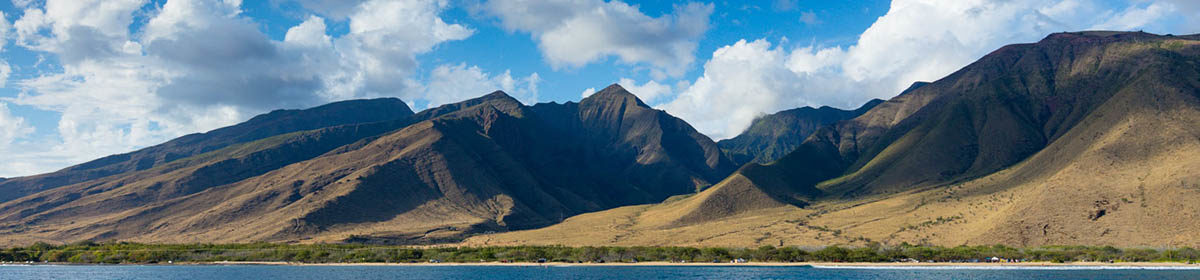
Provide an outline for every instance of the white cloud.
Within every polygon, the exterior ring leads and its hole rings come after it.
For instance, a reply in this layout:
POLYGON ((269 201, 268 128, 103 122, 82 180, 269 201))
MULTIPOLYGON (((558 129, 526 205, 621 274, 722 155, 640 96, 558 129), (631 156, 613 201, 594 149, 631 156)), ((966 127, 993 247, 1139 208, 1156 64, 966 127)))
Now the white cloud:
POLYGON ((513 78, 509 71, 494 76, 483 72, 479 67, 473 66, 469 67, 461 63, 456 65, 441 65, 433 69, 430 74, 431 78, 426 87, 424 100, 429 100, 428 107, 432 107, 476 97, 495 90, 502 90, 525 104, 533 104, 538 102, 538 84, 541 80, 537 72, 525 77, 513 78))
POLYGON ((1108 11, 1101 16, 1106 20, 1090 28, 1094 29, 1125 30, 1125 31, 1144 30, 1148 32, 1183 34, 1191 34, 1200 31, 1200 1, 1190 0, 1145 0, 1141 1, 1132 1, 1131 5, 1120 10, 1108 11))
POLYGON ((319 48, 326 48, 331 46, 332 40, 330 36, 326 34, 326 25, 324 19, 316 16, 311 16, 300 24, 289 29, 285 34, 284 42, 299 46, 319 48))
POLYGON ((665 110, 688 121, 692 126, 716 139, 726 138, 738 132, 757 116, 766 111, 791 107, 804 102, 790 100, 792 94, 803 91, 804 83, 799 75, 789 70, 785 63, 788 59, 788 53, 779 48, 773 48, 769 42, 762 40, 749 42, 742 40, 732 45, 723 47, 715 51, 712 58, 704 66, 704 74, 673 100, 661 106, 665 110))
POLYGON ((586 98, 596 92, 596 89, 593 87, 592 87, 585 89, 581 94, 581 98, 586 98))
MULTIPOLYGON (((34 128, 28 124, 23 118, 12 115, 6 103, 0 102, 0 153, 8 155, 12 155, 20 152, 10 148, 17 139, 25 137, 34 132, 34 128)), ((6 156, 6 160, 0 160, 0 177, 6 177, 16 175, 23 175, 26 167, 21 165, 21 161, 16 160, 10 156, 6 156)))
POLYGON ((420 88, 416 81, 408 79, 417 67, 416 55, 431 51, 434 46, 443 42, 465 39, 475 32, 463 25, 446 23, 438 15, 447 5, 445 1, 432 0, 422 1, 397 1, 377 0, 363 3, 349 18, 349 34, 337 39, 334 46, 342 58, 342 72, 333 81, 332 94, 343 98, 358 95, 393 95, 399 92, 402 98, 411 99, 419 96, 415 90, 420 88))
POLYGON ((129 38, 128 26, 132 23, 132 12, 145 4, 144 0, 118 0, 114 1, 94 0, 66 1, 56 0, 47 0, 42 9, 30 8, 25 10, 23 15, 13 24, 16 31, 17 43, 29 49, 54 53, 66 64, 77 62, 84 59, 103 60, 120 54, 123 45, 129 38))
POLYGON ((1173 4, 1166 2, 1155 2, 1143 7, 1131 7, 1115 15, 1113 15, 1106 21, 1092 27, 1089 29, 1102 30, 1108 30, 1131 31, 1139 28, 1143 28, 1165 17, 1175 9, 1173 4))
POLYGON ((16 140, 29 134, 34 130, 23 118, 12 115, 6 103, 0 102, 0 151, 5 151, 3 149, 16 140))
POLYGON ((0 88, 5 87, 12 70, 10 65, 5 61, 4 60, 0 60, 0 88))
POLYGON ((648 104, 655 104, 660 99, 669 95, 673 91, 669 85, 663 85, 651 80, 639 85, 634 80, 627 78, 622 78, 617 82, 627 90, 635 95, 648 104))
MULTIPOLYGON (((447 0, 365 1, 343 12, 349 27, 347 34, 330 37, 324 18, 312 15, 302 23, 289 29, 281 42, 264 35, 257 23, 242 13, 240 0, 170 0, 156 8, 144 0, 48 0, 29 4, 13 25, 15 43, 22 47, 58 58, 60 72, 43 72, 34 77, 11 81, 21 93, 3 101, 60 113, 56 137, 14 152, 12 157, 21 159, 22 168, 6 168, 28 173, 43 172, 107 155, 156 144, 177 136, 229 125, 270 109, 306 107, 340 99, 396 95, 410 103, 421 100, 443 102, 441 97, 424 93, 427 88, 418 78, 418 55, 432 51, 439 44, 469 37, 475 32, 464 25, 447 23, 438 15, 447 9, 447 0)), ((490 77, 479 68, 462 66, 448 74, 480 74, 486 79, 478 80, 485 85, 508 86, 530 94, 527 99, 536 100, 537 74, 515 80, 507 73, 490 77)), ((343 10, 316 12, 335 16, 343 10)), ((0 77, 8 71, 0 67, 0 77)), ((494 89, 471 93, 477 95, 494 89)))
POLYGON ((1034 0, 972 0, 950 1, 922 0, 894 0, 888 12, 861 34, 856 44, 848 47, 830 47, 804 46, 785 51, 783 46, 772 47, 766 40, 742 41, 718 49, 704 66, 704 74, 672 100, 660 106, 691 123, 701 131, 716 139, 732 137, 748 126, 755 116, 801 106, 824 105, 846 108, 856 107, 872 98, 890 98, 914 82, 936 80, 974 61, 985 54, 1006 44, 1034 42, 1053 32, 1078 30, 1090 27, 1107 27, 1126 30, 1147 27, 1147 31, 1178 34, 1196 32, 1200 27, 1172 23, 1192 20, 1189 13, 1195 14, 1200 8, 1188 10, 1183 14, 1168 1, 1145 3, 1139 1, 1114 9, 1089 0, 1038 1, 1034 0))
POLYGON ((8 21, 7 16, 3 11, 0 11, 0 51, 5 47, 9 40, 9 32, 13 29, 12 24, 8 21))
POLYGON ((639 11, 637 6, 632 6, 620 1, 584 0, 554 0, 544 1, 522 0, 492 0, 484 4, 486 11, 500 19, 502 25, 509 30, 529 32, 535 38, 546 61, 556 68, 577 67, 614 56, 626 64, 646 63, 653 67, 653 74, 660 77, 681 75, 694 60, 698 40, 707 31, 713 8, 711 4, 690 3, 675 6, 672 13, 655 18, 646 15, 639 11))

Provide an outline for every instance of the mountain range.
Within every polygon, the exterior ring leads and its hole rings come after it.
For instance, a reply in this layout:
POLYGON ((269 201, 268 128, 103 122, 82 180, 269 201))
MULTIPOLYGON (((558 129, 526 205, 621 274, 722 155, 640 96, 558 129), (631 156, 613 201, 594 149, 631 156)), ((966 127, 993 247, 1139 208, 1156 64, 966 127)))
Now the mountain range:
POLYGON ((245 123, 199 135, 191 135, 127 154, 112 156, 53 173, 9 180, 2 187, 35 193, 0 203, 0 235, 38 240, 113 239, 153 242, 348 241, 388 243, 420 243, 449 241, 467 234, 532 228, 554 224, 568 216, 620 206, 658 202, 673 195, 696 192, 716 182, 737 168, 713 142, 679 119, 649 107, 616 84, 577 103, 524 105, 502 92, 415 113, 396 99, 348 101, 299 111, 279 111, 256 117, 245 123), (362 115, 327 118, 323 116, 348 113, 362 115))
POLYGON ((717 143, 669 113, 650 107, 619 85, 612 85, 578 102, 524 105, 501 91, 415 113, 399 99, 350 100, 308 109, 274 111, 233 126, 186 136, 130 153, 110 156, 47 174, 0 180, 0 244, 112 240, 165 243, 202 242, 354 242, 400 244, 456 243, 466 245, 602 245, 709 246, 923 244, 952 246, 961 244, 1167 246, 1198 246, 1200 205, 1200 59, 1200 35, 1179 36, 1095 31, 1055 33, 1036 43, 1005 46, 936 82, 918 83, 888 100, 873 100, 854 110, 803 107, 760 117, 741 135, 717 143))
POLYGON ((878 105, 858 117, 820 128, 789 154, 769 164, 749 163, 721 182, 697 194, 659 204, 631 206, 577 216, 549 228, 471 238, 468 244, 598 244, 638 245, 753 246, 903 243, 954 246, 963 244, 1165 246, 1196 246, 1200 225, 1194 222, 1200 212, 1200 159, 1200 68, 1200 36, 1163 36, 1138 32, 1076 32, 1054 34, 1036 43, 1005 46, 938 81, 918 87, 878 105))

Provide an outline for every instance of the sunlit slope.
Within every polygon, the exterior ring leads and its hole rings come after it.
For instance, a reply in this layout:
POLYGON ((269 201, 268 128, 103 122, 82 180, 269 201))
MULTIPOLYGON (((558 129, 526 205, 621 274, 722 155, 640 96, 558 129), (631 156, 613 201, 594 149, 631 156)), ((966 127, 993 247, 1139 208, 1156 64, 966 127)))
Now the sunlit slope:
POLYGON ((250 142, 277 135, 326 127, 406 119, 414 113, 405 103, 396 98, 382 98, 378 99, 341 101, 303 110, 278 110, 257 116, 243 123, 206 132, 187 135, 164 143, 124 154, 112 155, 50 173, 0 180, 0 203, 41 191, 120 174, 146 170, 189 157, 221 149, 231 145, 250 142))
POLYGON ((750 246, 787 244, 924 243, 950 246, 965 244, 1004 244, 1024 246, 1058 244, 1137 246, 1199 246, 1200 224, 1195 222, 1200 208, 1200 122, 1200 47, 1195 36, 1161 36, 1143 33, 1087 32, 1054 34, 1038 43, 1008 46, 943 79, 887 101, 862 116, 815 133, 796 151, 774 164, 746 167, 704 193, 663 204, 631 207, 582 215, 545 229, 476 237, 469 241, 496 244, 552 243, 649 245, 677 243, 750 246), (564 231, 606 227, 624 230, 621 236, 641 236, 614 241, 565 238, 564 231), (742 193, 773 193, 782 188, 793 191, 762 204, 761 195, 745 195, 746 200, 711 199, 725 188, 742 193), (685 221, 683 227, 665 228, 662 221, 685 221), (623 218, 640 209, 637 219, 623 218), (744 210, 746 205, 760 205, 758 210, 744 210), (801 203, 778 198, 801 197, 801 203), (705 219, 694 219, 696 213, 705 213, 705 219))
POLYGON ((616 84, 578 103, 525 105, 501 92, 420 112, 403 120, 334 127, 281 135, 182 159, 164 166, 122 174, 45 191, 0 204, 0 234, 11 244, 37 241, 122 240, 149 242, 331 242, 426 243, 455 241, 468 234, 546 226, 573 215, 627 205, 650 203, 703 189, 732 172, 734 167, 712 141, 679 119, 649 107, 616 84))

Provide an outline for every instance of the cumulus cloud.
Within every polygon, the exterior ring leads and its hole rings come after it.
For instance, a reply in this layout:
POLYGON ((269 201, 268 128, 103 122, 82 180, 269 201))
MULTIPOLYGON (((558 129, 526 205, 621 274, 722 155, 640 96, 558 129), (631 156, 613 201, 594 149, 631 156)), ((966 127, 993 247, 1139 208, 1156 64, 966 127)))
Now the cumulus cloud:
POLYGON ((29 49, 54 53, 66 64, 79 62, 84 59, 103 60, 120 54, 124 44, 129 38, 128 26, 132 23, 132 12, 145 4, 143 0, 127 0, 105 1, 96 0, 62 1, 47 0, 43 9, 33 8, 26 9, 21 17, 13 23, 17 37, 17 43, 29 49))
POLYGON ((9 76, 10 76, 12 69, 10 65, 5 61, 4 60, 0 60, 0 87, 4 87, 6 84, 9 76))
POLYGON ((496 90, 502 90, 525 104, 533 104, 538 102, 538 85, 540 78, 536 72, 526 77, 515 78, 507 71, 498 75, 489 75, 476 66, 466 66, 464 62, 456 65, 441 65, 433 69, 430 74, 431 78, 424 92, 429 96, 425 99, 429 102, 428 106, 431 107, 477 97, 481 94, 496 90))
POLYGON ((593 87, 592 87, 585 89, 581 94, 581 98, 585 98, 588 97, 596 92, 596 89, 593 87))
MULTIPOLYGON (((23 118, 12 115, 6 103, 0 101, 0 153, 11 154, 18 152, 10 148, 16 140, 24 137, 34 132, 34 128, 28 124, 23 118)), ((0 177, 16 175, 21 175, 27 166, 23 166, 21 161, 8 159, 0 162, 0 177)))
POLYGON ((19 138, 23 137, 33 132, 34 129, 22 118, 12 115, 6 103, 0 102, 0 151, 19 138))
POLYGON ((893 0, 889 11, 860 35, 856 44, 846 47, 801 46, 797 47, 773 46, 766 40, 741 41, 718 49, 704 66, 703 74, 673 99, 660 107, 687 120, 701 131, 716 139, 730 138, 740 132, 758 115, 801 106, 828 105, 845 108, 857 107, 871 98, 890 98, 914 82, 936 80, 976 60, 985 54, 1006 44, 1037 41, 1052 32, 1080 30, 1091 27, 1123 30, 1150 27, 1147 31, 1167 33, 1197 32, 1195 25, 1172 24, 1190 20, 1192 16, 1169 1, 1139 2, 1112 9, 1093 1, 1085 0, 1038 1, 1032 0, 973 0, 951 1, 919 0, 893 0))
MULTIPOLYGON (((428 52, 436 45, 447 41, 460 40, 472 35, 474 31, 462 25, 445 23, 437 14, 447 6, 446 1, 394 1, 378 0, 363 3, 350 18, 350 34, 338 39, 336 47, 345 58, 343 67, 351 69, 348 74, 338 79, 335 88, 341 96, 363 93, 374 95, 392 94, 397 91, 414 87, 414 81, 398 78, 411 76, 417 65, 415 54, 428 52)), ((411 99, 414 95, 401 95, 411 99)), ((404 91, 410 93, 415 91, 404 91)))
POLYGON ((644 63, 652 66, 652 74, 661 77, 681 75, 694 60, 698 41, 709 27, 709 18, 713 11, 712 4, 689 3, 675 6, 673 12, 656 18, 645 15, 638 8, 620 1, 586 0, 492 0, 484 4, 485 11, 499 19, 502 26, 510 30, 528 32, 534 37, 546 61, 555 68, 577 67, 614 56, 626 65, 644 63))
POLYGON ((7 16, 3 11, 0 11, 0 50, 2 50, 8 42, 8 38, 10 30, 12 30, 12 24, 8 21, 7 16))
MULTIPOLYGON (((2 11, 0 11, 0 51, 2 51, 8 42, 8 36, 12 26, 7 19, 6 14, 2 11)), ((7 61, 0 59, 0 89, 6 86, 8 78, 12 72, 12 68, 7 61)))
POLYGON ((1131 30, 1139 28, 1143 28, 1157 21, 1171 13, 1175 10, 1174 4, 1167 2, 1153 2, 1144 7, 1132 7, 1113 15, 1106 21, 1094 26, 1089 29, 1106 30, 1131 30))
POLYGON ((327 48, 331 46, 332 42, 332 38, 326 34, 327 27, 323 18, 315 16, 310 16, 303 22, 296 26, 289 28, 285 35, 284 42, 292 44, 298 47, 319 48, 327 48))
MULTIPOLYGON (((439 14, 448 7, 445 0, 301 1, 316 13, 348 21, 348 31, 344 35, 330 36, 324 18, 314 15, 288 30, 282 41, 264 35, 255 21, 242 14, 241 0, 170 0, 157 7, 144 0, 50 0, 30 3, 12 25, 16 45, 57 58, 58 70, 11 82, 22 92, 4 101, 60 113, 56 139, 13 156, 25 157, 23 171, 42 172, 102 156, 156 144, 177 136, 229 125, 270 109, 306 107, 341 99, 397 95, 406 101, 444 102, 444 97, 429 94, 423 80, 419 80, 417 55, 432 51, 438 44, 470 37, 475 31, 463 25, 444 22, 439 14), (354 5, 346 9, 324 5, 354 5)), ((477 67, 462 67, 445 75, 466 75, 460 83, 477 82, 484 85, 458 85, 473 90, 488 86, 503 86, 506 78, 514 88, 528 89, 535 101, 537 76, 514 79, 508 74, 490 76, 477 67)), ((455 77, 434 75, 441 80, 455 77)), ((0 66, 0 75, 9 72, 0 66)), ((496 88, 470 93, 480 94, 496 88)))
POLYGON ((652 80, 639 85, 634 80, 627 78, 622 78, 617 82, 631 93, 632 93, 645 102, 649 104, 655 104, 660 99, 670 94, 672 90, 670 86, 660 84, 652 80))
POLYGON ((798 80, 804 75, 792 71, 787 67, 788 53, 782 49, 774 47, 765 40, 757 40, 749 42, 742 40, 732 45, 723 47, 715 51, 712 58, 704 65, 705 73, 683 92, 670 102, 661 106, 667 111, 683 118, 700 131, 718 139, 728 137, 748 125, 750 120, 766 111, 806 103, 802 101, 792 101, 791 98, 809 98, 805 95, 792 95, 803 91, 807 83, 798 80))

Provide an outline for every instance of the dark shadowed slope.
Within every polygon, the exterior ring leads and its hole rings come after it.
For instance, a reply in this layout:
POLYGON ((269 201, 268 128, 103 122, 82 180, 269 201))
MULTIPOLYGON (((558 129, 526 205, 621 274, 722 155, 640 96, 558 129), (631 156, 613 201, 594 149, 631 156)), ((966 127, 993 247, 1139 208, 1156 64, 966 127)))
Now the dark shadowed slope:
POLYGON ((414 114, 405 103, 395 98, 379 98, 381 99, 341 101, 303 110, 278 110, 265 114, 256 116, 246 122, 204 133, 190 134, 164 143, 128 153, 109 156, 66 168, 55 172, 0 181, 0 203, 44 190, 127 172, 144 170, 180 159, 220 149, 233 144, 250 142, 276 135, 339 125, 373 122, 402 119, 414 114))
MULTIPOLYGON (((720 180, 736 168, 735 164, 725 156, 711 139, 697 131, 684 121, 659 110, 651 108, 626 90, 614 84, 586 98, 577 104, 570 102, 563 104, 543 103, 533 107, 550 125, 565 135, 583 135, 600 150, 586 151, 587 156, 601 156, 621 159, 622 163, 596 173, 604 177, 617 176, 636 178, 642 186, 676 186, 684 188, 651 190, 658 201, 671 195, 694 192, 720 180)), ((570 159, 563 160, 589 162, 589 160, 570 159)))
MULTIPOLYGON (((854 118, 866 112, 884 101, 879 99, 874 99, 854 110, 843 110, 826 106, 818 108, 806 107, 787 110, 756 118, 748 128, 736 137, 719 141, 718 145, 740 165, 748 162, 765 163, 777 160, 793 150, 820 127, 830 125, 840 121, 854 118)), ((920 84, 914 84, 915 88, 920 84)))

